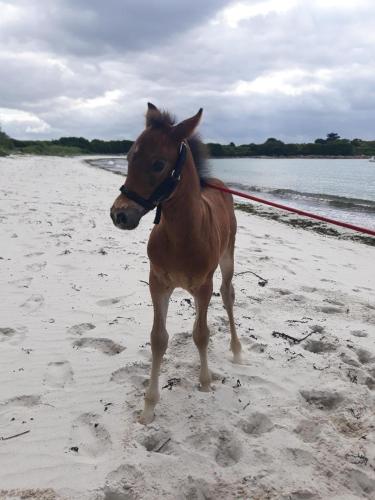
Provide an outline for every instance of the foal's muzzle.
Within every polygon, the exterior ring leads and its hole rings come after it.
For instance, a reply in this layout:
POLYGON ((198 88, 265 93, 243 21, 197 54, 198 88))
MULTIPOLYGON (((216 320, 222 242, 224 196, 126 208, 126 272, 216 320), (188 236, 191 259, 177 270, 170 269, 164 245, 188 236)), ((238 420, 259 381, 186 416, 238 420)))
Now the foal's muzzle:
POLYGON ((143 213, 135 208, 131 207, 127 207, 129 208, 121 209, 116 210, 112 208, 110 214, 112 220, 115 226, 121 229, 128 230, 135 229, 138 225, 143 213))

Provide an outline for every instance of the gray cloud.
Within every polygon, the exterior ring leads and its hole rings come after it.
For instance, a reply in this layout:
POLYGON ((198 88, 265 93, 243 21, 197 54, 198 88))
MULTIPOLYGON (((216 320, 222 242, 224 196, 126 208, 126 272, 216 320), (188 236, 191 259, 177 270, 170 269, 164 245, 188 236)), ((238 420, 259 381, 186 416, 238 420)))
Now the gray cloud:
POLYGON ((13 17, 3 31, 3 36, 6 41, 16 37, 19 42, 55 52, 94 58, 116 52, 123 55, 130 51, 153 47, 169 40, 175 35, 203 22, 229 1, 223 0, 205 0, 194 7, 188 2, 177 2, 173 0, 105 0, 55 0, 54 2, 33 0, 13 0, 7 4, 13 6, 15 11, 19 10, 19 15, 13 17))
POLYGON ((4 2, 0 1, 3 15, 0 21, 0 120, 7 131, 21 137, 57 137, 61 135, 78 135, 107 138, 135 137, 143 127, 143 114, 148 100, 169 108, 183 118, 192 114, 202 105, 205 110, 202 132, 207 140, 242 143, 263 140, 273 135, 286 140, 310 140, 333 130, 344 136, 373 138, 372 122, 375 111, 374 33, 375 5, 369 0, 286 0, 280 3, 273 0, 234 2, 212 0, 187 4, 173 1, 106 1, 63 0, 44 2, 19 0, 4 2))

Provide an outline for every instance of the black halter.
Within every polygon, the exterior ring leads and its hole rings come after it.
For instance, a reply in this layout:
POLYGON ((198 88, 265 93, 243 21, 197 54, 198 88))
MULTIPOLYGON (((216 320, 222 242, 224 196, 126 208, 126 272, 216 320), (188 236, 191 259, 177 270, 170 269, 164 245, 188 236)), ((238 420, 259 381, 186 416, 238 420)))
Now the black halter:
POLYGON ((133 191, 130 190, 123 185, 121 186, 120 190, 123 195, 140 205, 146 210, 146 213, 157 207, 157 210, 154 221, 154 225, 160 223, 161 213, 161 203, 170 197, 177 186, 180 179, 182 169, 186 159, 187 149, 186 145, 183 141, 180 146, 179 154, 173 169, 170 174, 155 190, 148 199, 142 197, 133 191))

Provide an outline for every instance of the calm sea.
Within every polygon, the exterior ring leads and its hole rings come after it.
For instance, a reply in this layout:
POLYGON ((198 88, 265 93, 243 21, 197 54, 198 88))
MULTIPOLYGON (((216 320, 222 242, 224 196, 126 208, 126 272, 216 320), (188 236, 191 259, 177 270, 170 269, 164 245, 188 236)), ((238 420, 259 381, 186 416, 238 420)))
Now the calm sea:
MULTIPOLYGON (((258 159, 243 158, 239 159, 214 159, 210 160, 213 176, 218 177, 236 189, 274 201, 367 227, 375 230, 375 163, 362 159, 258 159)), ((94 165, 119 173, 126 174, 127 163, 124 158, 100 159, 89 161, 94 165)))

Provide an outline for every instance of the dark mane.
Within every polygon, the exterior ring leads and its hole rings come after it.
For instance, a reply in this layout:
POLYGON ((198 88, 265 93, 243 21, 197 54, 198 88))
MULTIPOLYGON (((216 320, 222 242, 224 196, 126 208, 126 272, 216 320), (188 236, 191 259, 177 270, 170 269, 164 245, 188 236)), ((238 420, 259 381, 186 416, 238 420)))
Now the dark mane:
POLYGON ((198 134, 193 134, 187 141, 193 156, 194 163, 199 176, 201 183, 202 188, 205 183, 205 179, 211 177, 211 169, 208 160, 208 153, 206 145, 203 143, 198 134))
POLYGON ((157 110, 156 112, 149 113, 147 116, 147 126, 158 129, 168 128, 176 124, 176 120, 175 116, 170 114, 169 112, 164 110, 162 111, 157 110))
MULTIPOLYGON (((203 188, 205 179, 211 177, 210 166, 208 162, 208 155, 207 148, 202 141, 199 134, 193 134, 187 141, 191 151, 196 169, 198 174, 203 188)), ((176 117, 165 110, 162 111, 156 110, 155 111, 147 114, 147 121, 146 125, 152 128, 161 129, 168 129, 176 124, 176 117)))

